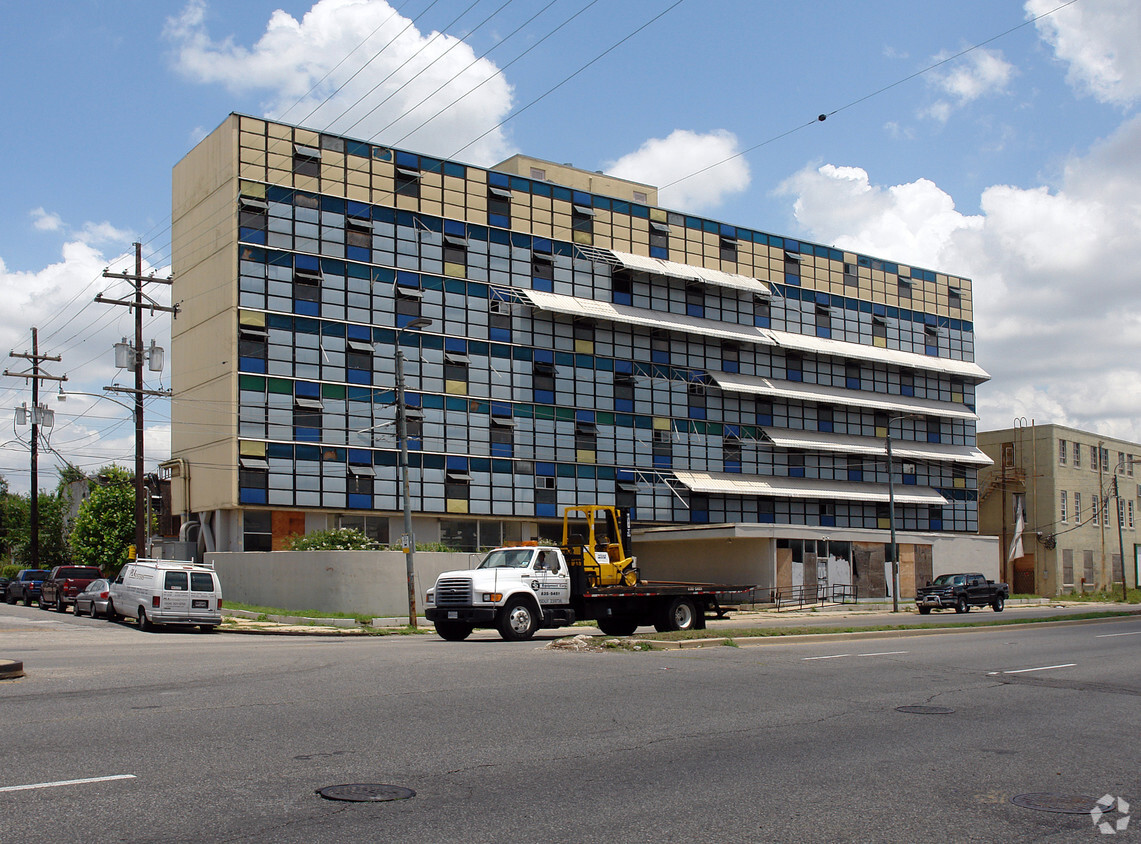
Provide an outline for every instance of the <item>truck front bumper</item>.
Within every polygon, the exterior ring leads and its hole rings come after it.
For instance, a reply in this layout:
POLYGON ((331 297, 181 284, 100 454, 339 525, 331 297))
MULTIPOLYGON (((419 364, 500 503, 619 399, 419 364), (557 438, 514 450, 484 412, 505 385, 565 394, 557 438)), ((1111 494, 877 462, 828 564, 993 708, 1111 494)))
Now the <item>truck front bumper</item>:
POLYGON ((426 609, 424 614, 426 619, 431 622, 442 621, 453 621, 472 624, 478 626, 494 624, 498 610, 494 607, 435 607, 426 609))
POLYGON ((916 602, 918 606, 925 606, 937 609, 947 608, 951 608, 955 606, 956 600, 954 596, 929 595, 925 595, 917 598, 916 602))

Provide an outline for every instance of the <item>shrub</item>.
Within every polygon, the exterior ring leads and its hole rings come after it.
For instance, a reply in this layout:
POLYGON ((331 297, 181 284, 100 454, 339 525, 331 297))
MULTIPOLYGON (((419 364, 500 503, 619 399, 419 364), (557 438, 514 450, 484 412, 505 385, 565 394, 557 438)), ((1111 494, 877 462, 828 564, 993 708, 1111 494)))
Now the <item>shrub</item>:
POLYGON ((339 528, 292 536, 290 543, 290 550, 299 551, 347 550, 376 550, 383 549, 381 545, 356 528, 339 528))

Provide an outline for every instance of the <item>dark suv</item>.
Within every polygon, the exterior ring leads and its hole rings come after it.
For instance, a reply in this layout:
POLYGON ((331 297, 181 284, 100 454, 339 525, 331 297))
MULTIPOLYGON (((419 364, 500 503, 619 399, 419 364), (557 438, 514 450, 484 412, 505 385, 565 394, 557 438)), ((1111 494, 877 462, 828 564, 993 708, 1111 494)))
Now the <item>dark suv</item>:
POLYGON ((33 601, 39 601, 42 582, 50 575, 50 570, 40 570, 26 569, 20 571, 16 577, 9 583, 5 593, 5 599, 8 604, 14 604, 22 600, 25 606, 31 606, 33 601))

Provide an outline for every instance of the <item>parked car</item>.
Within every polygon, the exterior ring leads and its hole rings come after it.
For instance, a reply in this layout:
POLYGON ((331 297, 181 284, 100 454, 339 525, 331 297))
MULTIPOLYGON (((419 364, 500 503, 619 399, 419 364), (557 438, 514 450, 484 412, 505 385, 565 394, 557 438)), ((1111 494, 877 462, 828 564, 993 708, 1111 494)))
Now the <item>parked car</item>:
POLYGON ((5 596, 6 594, 7 587, 11 581, 11 579, 7 577, 0 576, 0 596, 5 596))
POLYGON ((933 609, 954 608, 957 613, 967 613, 972 606, 991 606, 995 612, 1002 612, 1006 601, 1010 594, 1009 586, 1005 583, 998 583, 986 579, 981 573, 954 573, 941 575, 925 586, 917 589, 916 605, 920 614, 928 614, 933 609))
POLYGON ((139 559, 126 564, 111 584, 108 611, 109 615, 136 619, 140 630, 154 630, 159 624, 198 625, 203 632, 210 632, 221 623, 222 594, 219 580, 211 564, 198 564, 182 561, 139 559))
POLYGON ((109 608, 110 598, 109 588, 110 584, 108 579, 101 578, 92 581, 74 598, 74 612, 77 617, 88 613, 94 618, 100 615, 110 618, 109 608))
POLYGON ((50 573, 50 570, 26 569, 20 571, 15 578, 9 583, 5 593, 5 599, 8 604, 14 604, 21 600, 27 606, 31 606, 32 601, 38 601, 40 597, 40 586, 50 573))
POLYGON ((39 604, 41 609, 53 608, 59 612, 65 612, 68 605, 74 602, 75 598, 91 581, 102 577, 102 571, 96 566, 63 565, 54 567, 49 575, 42 583, 39 604))

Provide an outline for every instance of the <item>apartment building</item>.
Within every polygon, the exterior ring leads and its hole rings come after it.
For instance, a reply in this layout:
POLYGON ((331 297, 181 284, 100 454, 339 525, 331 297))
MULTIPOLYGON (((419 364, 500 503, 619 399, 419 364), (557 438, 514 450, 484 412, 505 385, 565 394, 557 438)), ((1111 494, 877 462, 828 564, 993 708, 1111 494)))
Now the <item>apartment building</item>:
POLYGON ((978 445, 995 463, 981 474, 980 531, 999 536, 1005 559, 1005 577, 1016 592, 1057 595, 1078 591, 1120 588, 1124 570, 1129 587, 1136 587, 1141 564, 1136 523, 1141 486, 1134 466, 1141 461, 1141 444, 1054 424, 1028 424, 1001 430, 978 432, 978 445))
POLYGON ((719 527, 743 541, 742 570, 773 586, 846 581, 883 594, 892 495, 907 585, 931 573, 933 544, 977 533, 977 471, 991 463, 975 443, 975 389, 988 375, 975 361, 970 280, 658 207, 656 188, 522 155, 487 169, 233 113, 173 169, 173 298, 181 304, 172 343, 172 490, 203 550, 280 549, 293 533, 351 525, 389 543, 402 533, 400 453, 394 417, 396 349, 404 351, 411 502, 415 539, 469 550, 554 535, 564 505, 598 501, 629 508, 644 537, 638 553, 651 558, 653 541, 678 540, 682 529, 719 527))

